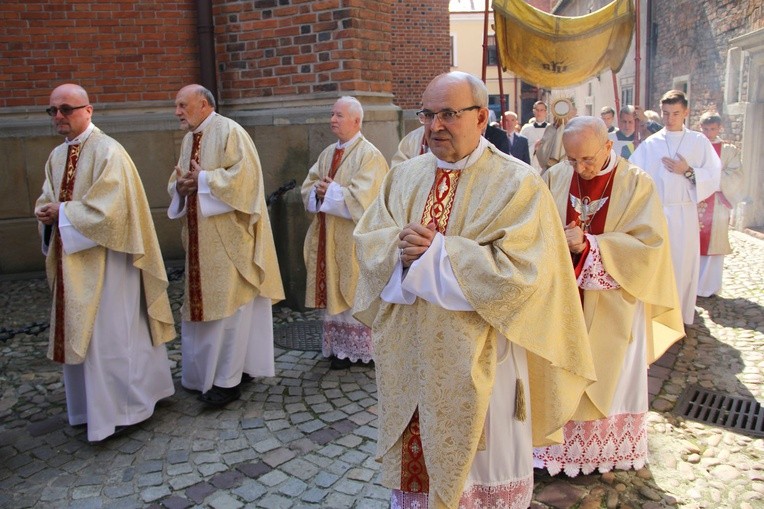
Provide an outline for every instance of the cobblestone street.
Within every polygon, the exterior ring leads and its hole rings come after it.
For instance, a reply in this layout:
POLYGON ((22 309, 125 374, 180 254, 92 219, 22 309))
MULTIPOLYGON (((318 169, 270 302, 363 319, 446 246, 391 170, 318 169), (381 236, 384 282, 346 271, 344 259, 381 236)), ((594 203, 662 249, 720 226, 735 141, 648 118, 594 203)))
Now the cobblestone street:
MULTIPOLYGON (((389 507, 389 490, 378 484, 378 467, 374 459, 376 432, 376 392, 374 368, 358 366, 333 372, 319 351, 276 349, 276 376, 244 384, 241 399, 221 410, 206 410, 194 395, 180 388, 180 339, 168 344, 177 393, 159 404, 152 418, 98 445, 87 443, 85 428, 68 426, 60 366, 45 358, 50 300, 46 281, 36 278, 0 280, 0 508, 77 508, 208 507, 218 509, 247 507, 277 509, 318 507, 336 509, 389 507)), ((601 508, 716 508, 745 509, 764 508, 764 439, 685 418, 674 412, 689 388, 696 387, 764 403, 764 240, 745 233, 730 232, 734 253, 725 258, 724 288, 719 296, 698 299, 695 324, 687 330, 688 336, 651 367, 650 465, 639 471, 621 471, 555 479, 537 470, 532 508, 588 509, 601 508)), ((316 320, 316 315, 275 307, 274 322, 277 326, 300 320, 316 320)), ((170 296, 177 315, 182 289, 182 273, 172 268, 170 296)))

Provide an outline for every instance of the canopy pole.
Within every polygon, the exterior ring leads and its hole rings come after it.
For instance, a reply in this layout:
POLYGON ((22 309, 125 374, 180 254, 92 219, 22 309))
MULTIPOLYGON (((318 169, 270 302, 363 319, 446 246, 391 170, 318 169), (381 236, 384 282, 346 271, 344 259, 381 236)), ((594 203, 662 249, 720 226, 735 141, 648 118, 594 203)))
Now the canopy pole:
POLYGON ((611 69, 612 81, 613 83, 614 97, 615 109, 617 115, 620 110, 620 99, 618 91, 617 77, 615 72, 611 69))
MULTIPOLYGON (((640 70, 641 62, 641 21, 640 8, 641 0, 635 0, 635 69, 635 81, 634 102, 634 106, 640 105, 640 86, 641 74, 640 70)), ((637 115, 635 115, 635 124, 634 147, 638 146, 641 140, 640 134, 641 130, 639 125, 640 121, 637 115)))
POLYGON ((488 12, 489 4, 489 0, 485 0, 484 19, 483 47, 482 74, 482 81, 486 84, 486 75, 488 56, 488 46, 487 42, 488 36, 488 28, 489 16, 488 12))

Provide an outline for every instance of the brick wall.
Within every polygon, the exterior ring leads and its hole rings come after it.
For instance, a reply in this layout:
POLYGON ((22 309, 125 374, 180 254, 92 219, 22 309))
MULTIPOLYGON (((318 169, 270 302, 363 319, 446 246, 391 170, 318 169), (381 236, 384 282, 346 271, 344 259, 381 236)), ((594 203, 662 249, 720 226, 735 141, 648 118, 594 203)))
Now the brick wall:
MULTIPOLYGON (((394 94, 404 108, 417 106, 422 91, 429 78, 449 69, 448 3, 442 0, 424 0, 413 7, 397 0, 218 0, 213 3, 218 90, 222 102, 242 102, 259 97, 352 92, 394 94)), ((0 55, 4 61, 0 76, 0 108, 46 105, 49 91, 58 84, 74 80, 86 87, 94 104, 170 100, 182 85, 200 81, 195 1, 99 0, 10 0, 0 3, 0 55)))
MULTIPOLYGON (((725 77, 728 45, 729 40, 764 26, 764 9, 760 0, 654 0, 652 4, 653 37, 650 43, 654 49, 652 60, 652 85, 647 107, 658 109, 660 96, 672 87, 674 77, 690 75, 690 127, 696 129, 699 116, 709 108, 723 113, 725 77)), ((738 119, 729 118, 726 126, 727 136, 734 140, 740 140, 742 127, 738 119)))
POLYGON ((27 106, 47 104, 50 90, 59 83, 74 81, 83 85, 89 92, 91 101, 99 103, 133 101, 166 100, 174 97, 175 91, 186 82, 198 79, 195 21, 193 2, 157 2, 145 0, 117 1, 6 0, 0 4, 0 57, 3 63, 0 73, 0 107, 27 106))
POLYGON ((444 0, 422 0, 415 2, 396 0, 393 7, 392 22, 396 28, 392 35, 393 59, 392 65, 394 102, 403 109, 418 109, 421 104, 421 96, 426 86, 434 76, 450 70, 451 59, 448 2, 444 0))
POLYGON ((247 3, 236 1, 216 2, 215 13, 218 61, 222 85, 221 96, 225 101, 255 97, 304 94, 320 92, 355 91, 391 93, 392 73, 390 59, 391 45, 390 26, 391 0, 322 0, 316 1, 294 0, 257 0, 247 3))

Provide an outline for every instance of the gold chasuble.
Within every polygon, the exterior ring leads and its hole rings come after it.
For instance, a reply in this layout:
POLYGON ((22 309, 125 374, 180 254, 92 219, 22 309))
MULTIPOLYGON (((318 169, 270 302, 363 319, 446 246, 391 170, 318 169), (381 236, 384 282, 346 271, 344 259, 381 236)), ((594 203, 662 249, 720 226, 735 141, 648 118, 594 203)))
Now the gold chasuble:
POLYGON ((175 338, 174 322, 167 293, 168 282, 147 199, 137 170, 122 146, 96 127, 87 139, 79 146, 58 145, 52 152, 45 166, 46 179, 35 207, 58 201, 64 202, 67 217, 77 231, 99 245, 71 254, 64 254, 57 227, 53 228, 50 248, 46 260, 46 270, 53 297, 48 358, 68 364, 82 363, 86 357, 100 301, 106 267, 107 249, 132 255, 133 266, 141 271, 143 292, 152 340, 156 346, 175 338))
POLYGON ((375 200, 357 226, 355 233, 361 272, 354 309, 355 317, 372 327, 376 363, 379 406, 378 458, 382 461, 382 484, 393 489, 411 489, 402 485, 402 439, 417 409, 419 430, 429 481, 429 507, 457 508, 470 467, 480 444, 497 365, 498 334, 527 351, 531 400, 530 405, 534 444, 539 446, 562 441, 562 427, 572 417, 585 388, 595 376, 582 315, 569 309, 579 298, 570 266, 570 258, 551 197, 535 171, 489 145, 477 161, 458 172, 438 171, 436 157, 430 153, 404 162, 389 171, 375 200), (418 297, 412 305, 390 304, 380 298, 398 260, 398 234, 410 221, 428 223, 432 220, 444 234, 445 247, 460 288, 474 311, 448 311, 418 297))
MULTIPOLYGON (((202 215, 196 194, 186 199, 187 212, 182 218, 182 240, 186 253, 186 271, 184 301, 181 309, 182 321, 209 321, 222 319, 233 315, 238 308, 259 296, 269 298, 274 303, 283 299, 284 295, 266 203, 259 157, 251 138, 243 128, 226 117, 216 114, 200 134, 196 149, 194 133, 187 133, 183 139, 178 166, 185 171, 190 168, 192 157, 197 158, 200 166, 205 171, 211 194, 235 210, 207 217, 202 215)), ((176 176, 173 171, 167 191, 172 195, 175 189, 176 176)))
MULTIPOLYGON (((619 158, 612 181, 606 209, 594 215, 594 223, 603 221, 596 216, 605 212, 604 229, 592 228, 598 243, 604 269, 621 286, 616 290, 582 290, 584 314, 597 375, 597 382, 588 387, 574 418, 580 421, 597 419, 610 415, 610 409, 628 344, 632 340, 631 333, 638 301, 644 302, 647 325, 647 362, 651 363, 658 359, 672 344, 684 336, 684 330, 673 272, 666 222, 661 203, 652 180, 647 174, 624 159, 619 158)), ((559 217, 563 222, 568 215, 575 174, 571 165, 561 163, 551 167, 543 177, 551 191, 557 206, 559 217)), ((574 271, 569 260, 569 270, 574 271)))
POLYGON ((330 315, 335 315, 351 309, 359 276, 358 262, 355 255, 356 249, 352 234, 357 222, 377 195, 383 176, 387 171, 387 163, 382 153, 361 135, 357 140, 341 151, 335 150, 336 144, 331 145, 322 151, 317 161, 310 169, 301 189, 303 201, 306 208, 313 186, 328 175, 343 188, 344 201, 353 219, 348 219, 331 214, 317 213, 307 231, 303 251, 307 271, 306 294, 306 307, 325 308, 330 315))

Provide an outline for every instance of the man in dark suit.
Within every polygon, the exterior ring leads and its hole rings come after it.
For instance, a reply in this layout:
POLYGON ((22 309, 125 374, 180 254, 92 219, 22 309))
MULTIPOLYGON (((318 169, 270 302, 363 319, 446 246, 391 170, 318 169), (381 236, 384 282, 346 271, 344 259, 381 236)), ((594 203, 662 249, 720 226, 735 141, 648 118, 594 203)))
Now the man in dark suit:
POLYGON ((504 126, 506 130, 509 147, 509 154, 519 159, 527 164, 530 164, 530 156, 528 139, 517 132, 516 127, 518 123, 518 118, 516 113, 511 111, 506 111, 503 116, 504 126))
POLYGON ((508 141, 507 133, 500 128, 494 125, 488 124, 483 135, 489 142, 496 146, 496 148, 505 153, 510 154, 510 149, 508 141))

